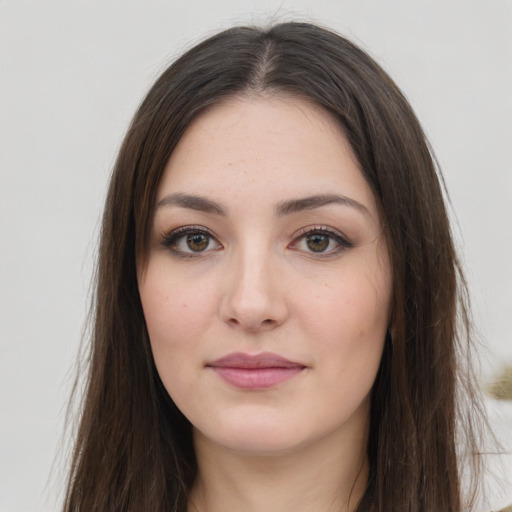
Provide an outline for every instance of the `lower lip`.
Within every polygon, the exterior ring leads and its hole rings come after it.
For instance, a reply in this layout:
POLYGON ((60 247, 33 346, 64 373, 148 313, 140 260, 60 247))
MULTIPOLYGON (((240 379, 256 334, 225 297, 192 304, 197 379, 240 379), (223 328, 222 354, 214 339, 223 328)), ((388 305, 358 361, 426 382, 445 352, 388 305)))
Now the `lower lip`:
POLYGON ((289 380, 303 371, 304 367, 285 367, 253 368, 249 369, 243 368, 221 367, 211 367, 220 377, 233 386, 243 389, 250 389, 254 390, 261 389, 266 389, 289 380))

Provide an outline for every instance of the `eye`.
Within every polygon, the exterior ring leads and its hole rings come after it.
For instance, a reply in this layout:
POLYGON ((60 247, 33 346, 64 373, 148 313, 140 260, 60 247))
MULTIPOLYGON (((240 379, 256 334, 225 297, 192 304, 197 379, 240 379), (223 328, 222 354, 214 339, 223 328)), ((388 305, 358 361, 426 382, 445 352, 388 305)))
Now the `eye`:
POLYGON ((299 250, 311 254, 325 255, 325 256, 337 254, 347 248, 353 247, 353 244, 336 231, 322 227, 316 227, 314 228, 304 228, 299 236, 291 243, 290 248, 299 250))
POLYGON ((174 230, 167 234, 162 241, 162 245, 176 254, 191 256, 217 250, 222 247, 209 231, 202 227, 198 226, 185 226, 174 230))

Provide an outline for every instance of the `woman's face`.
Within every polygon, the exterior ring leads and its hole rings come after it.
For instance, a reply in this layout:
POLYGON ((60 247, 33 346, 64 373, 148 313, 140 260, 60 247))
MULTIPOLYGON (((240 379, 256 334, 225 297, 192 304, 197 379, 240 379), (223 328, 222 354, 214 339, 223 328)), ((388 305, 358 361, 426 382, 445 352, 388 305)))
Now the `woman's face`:
POLYGON ((374 196, 360 170, 357 161, 342 132, 327 113, 298 98, 251 98, 233 98, 206 111, 187 129, 168 162, 158 190, 149 256, 139 269, 139 289, 156 366, 167 392, 194 427, 196 439, 251 453, 284 453, 329 438, 366 436, 369 411, 369 394, 377 372, 390 315, 391 275, 388 253, 374 196))

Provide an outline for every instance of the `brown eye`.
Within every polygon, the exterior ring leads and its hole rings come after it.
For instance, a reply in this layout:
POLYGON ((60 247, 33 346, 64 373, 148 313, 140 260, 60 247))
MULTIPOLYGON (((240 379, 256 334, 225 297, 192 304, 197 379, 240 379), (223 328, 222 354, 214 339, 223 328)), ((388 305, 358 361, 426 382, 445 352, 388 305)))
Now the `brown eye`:
POLYGON ((330 241, 330 237, 327 235, 317 233, 315 234, 311 234, 306 237, 306 242, 307 246, 311 251, 316 252, 324 252, 329 246, 330 241))
POLYGON ((208 235, 201 233, 191 233, 186 236, 186 243, 189 249, 194 252, 199 252, 203 251, 208 247, 210 239, 208 235))
POLYGON ((311 255, 316 255, 319 257, 330 257, 339 254, 345 250, 355 246, 336 230, 321 226, 318 227, 304 228, 299 236, 291 243, 289 247, 300 252, 311 255))
POLYGON ((201 226, 183 226, 173 231, 165 236, 162 241, 162 245, 174 254, 178 256, 186 256, 188 257, 205 255, 215 251, 219 250, 223 247, 211 233, 201 226))

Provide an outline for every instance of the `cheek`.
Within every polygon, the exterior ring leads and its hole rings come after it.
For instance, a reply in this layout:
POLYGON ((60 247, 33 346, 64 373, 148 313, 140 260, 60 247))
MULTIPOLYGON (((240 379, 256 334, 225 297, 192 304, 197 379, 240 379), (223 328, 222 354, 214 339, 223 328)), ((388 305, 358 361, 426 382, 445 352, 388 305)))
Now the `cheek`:
POLYGON ((185 337, 192 341, 194 337, 190 336, 191 332, 203 329, 208 317, 207 311, 213 307, 210 295, 198 293, 198 287, 184 282, 165 271, 165 266, 162 270, 156 261, 154 265, 150 260, 143 277, 139 281, 139 291, 148 330, 151 339, 159 342, 170 343, 177 342, 185 337))
POLYGON ((300 316, 309 327, 310 331, 323 334, 317 338, 319 342, 323 340, 335 340, 340 339, 351 340, 355 343, 376 338, 380 338, 379 333, 386 332, 389 321, 389 312, 390 294, 381 287, 377 287, 372 279, 348 276, 340 278, 337 282, 333 281, 324 284, 323 289, 319 294, 318 287, 308 293, 307 289, 303 288, 298 295, 298 307, 301 311, 300 316))
POLYGON ((325 421, 344 422, 366 402, 375 380, 380 365, 387 327, 387 312, 375 298, 375 294, 363 292, 360 287, 348 297, 344 294, 342 299, 337 301, 337 306, 330 306, 325 308, 325 315, 320 317, 322 321, 315 323, 315 346, 317 358, 316 366, 320 380, 319 386, 322 390, 322 401, 318 403, 315 413, 325 421))
POLYGON ((152 266, 150 261, 143 277, 139 281, 139 291, 155 363, 159 374, 167 389, 171 389, 182 380, 181 375, 186 375, 195 370, 191 365, 200 363, 200 341, 207 330, 212 317, 211 313, 215 310, 212 294, 198 293, 198 286, 188 286, 179 279, 170 277, 156 265, 152 266))
POLYGON ((371 387, 379 366, 386 333, 389 326, 389 310, 391 298, 391 279, 387 264, 381 268, 373 259, 369 262, 362 259, 360 269, 352 268, 351 272, 341 274, 309 290, 304 288, 301 292, 302 301, 300 316, 303 320, 302 329, 308 331, 308 335, 315 343, 319 361, 334 386, 339 385, 341 380, 349 387, 356 386, 371 387))

